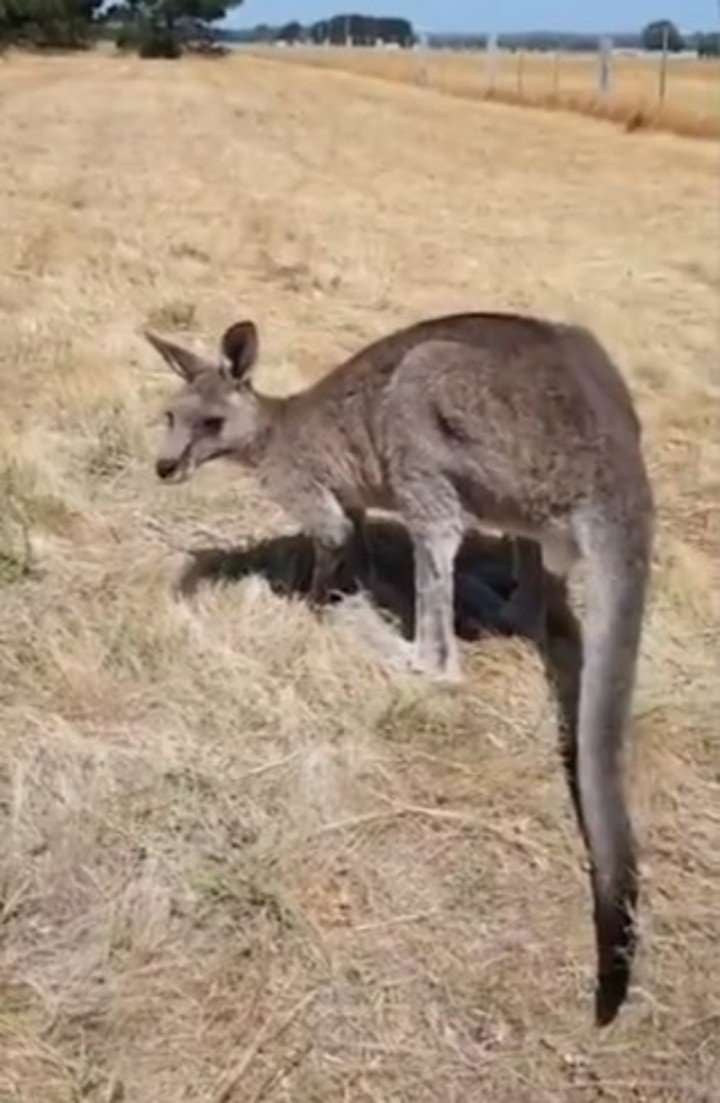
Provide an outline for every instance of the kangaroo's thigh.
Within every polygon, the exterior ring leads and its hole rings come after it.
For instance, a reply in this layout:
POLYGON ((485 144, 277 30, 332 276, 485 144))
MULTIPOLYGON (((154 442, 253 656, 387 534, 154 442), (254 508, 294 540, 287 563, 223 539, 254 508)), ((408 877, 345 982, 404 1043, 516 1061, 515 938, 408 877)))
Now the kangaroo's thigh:
POLYGON ((393 490, 398 510, 409 531, 413 546, 415 566, 415 632, 416 664, 423 672, 455 681, 459 676, 459 662, 454 627, 454 561, 462 538, 464 526, 461 507, 453 486, 433 472, 426 472, 417 466, 398 470, 393 490))

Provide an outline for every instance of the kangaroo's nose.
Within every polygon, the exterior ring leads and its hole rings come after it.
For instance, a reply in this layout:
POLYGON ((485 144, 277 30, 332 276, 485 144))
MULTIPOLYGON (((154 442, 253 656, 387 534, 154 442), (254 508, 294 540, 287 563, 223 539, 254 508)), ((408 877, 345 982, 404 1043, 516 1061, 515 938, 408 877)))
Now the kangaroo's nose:
POLYGON ((160 479, 166 479, 174 473, 177 467, 177 461, 172 459, 162 458, 156 461, 156 473, 160 479))

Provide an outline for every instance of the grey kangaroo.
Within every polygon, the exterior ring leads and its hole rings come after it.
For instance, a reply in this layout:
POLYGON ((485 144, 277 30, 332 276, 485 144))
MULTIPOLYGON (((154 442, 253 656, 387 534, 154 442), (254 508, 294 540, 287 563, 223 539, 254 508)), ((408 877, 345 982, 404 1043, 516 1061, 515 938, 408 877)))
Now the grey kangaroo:
POLYGON ((611 1022, 626 998, 636 943, 637 872, 634 835, 624 795, 622 750, 633 691, 653 538, 654 502, 642 455, 640 426, 627 388, 616 366, 592 334, 582 328, 509 314, 475 313, 424 320, 371 343, 305 391, 281 400, 254 391, 249 374, 258 354, 258 334, 253 322, 237 322, 224 333, 217 363, 152 334, 145 335, 185 384, 167 410, 167 429, 156 466, 159 477, 171 483, 185 480, 202 464, 224 456, 254 470, 266 491, 312 535, 316 551, 311 594, 321 601, 346 541, 367 508, 386 508, 399 514, 411 536, 415 562, 415 653, 417 668, 442 677, 459 677, 457 643, 453 628, 453 561, 469 519, 517 537, 520 551, 539 546, 549 570, 565 572, 579 556, 585 563, 585 602, 575 776, 580 826, 591 858, 598 964, 595 1011, 598 1026, 611 1022))

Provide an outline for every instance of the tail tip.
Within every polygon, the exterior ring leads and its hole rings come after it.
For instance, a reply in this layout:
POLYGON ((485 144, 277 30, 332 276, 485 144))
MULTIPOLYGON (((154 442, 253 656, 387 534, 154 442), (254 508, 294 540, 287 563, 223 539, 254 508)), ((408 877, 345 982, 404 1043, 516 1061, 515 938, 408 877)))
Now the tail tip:
POLYGON ((621 1007, 627 998, 630 975, 630 968, 618 968, 611 973, 599 978, 595 996, 595 1022, 598 1027, 607 1026, 615 1020, 621 1007))

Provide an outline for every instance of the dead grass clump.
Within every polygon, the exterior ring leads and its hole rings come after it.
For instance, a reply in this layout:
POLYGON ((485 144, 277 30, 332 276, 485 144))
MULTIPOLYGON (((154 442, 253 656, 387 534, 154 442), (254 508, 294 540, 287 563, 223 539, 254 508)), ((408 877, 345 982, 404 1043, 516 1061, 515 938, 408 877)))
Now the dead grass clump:
POLYGON ((87 444, 84 457, 87 472, 91 479, 109 479, 117 477, 138 461, 138 457, 142 454, 144 441, 142 432, 138 431, 137 421, 132 415, 126 404, 118 402, 113 405, 106 405, 92 412, 93 416, 87 416, 85 429, 87 434, 87 444))
POLYGON ((181 300, 173 300, 161 304, 149 311, 147 318, 147 324, 150 329, 191 330, 196 319, 196 304, 181 300))
POLYGON ((0 523, 0 586, 8 585, 28 576, 32 565, 32 552, 28 535, 28 527, 22 515, 15 509, 6 504, 0 523))
POLYGON ((625 124, 625 128, 629 133, 645 128, 648 124, 648 118, 646 114, 642 109, 638 109, 629 115, 625 124))
POLYGON ((49 532, 62 532, 72 516, 72 510, 66 501, 49 486, 44 483, 41 470, 30 462, 10 461, 0 475, 0 503, 7 526, 6 533, 12 544, 11 532, 23 532, 22 543, 29 545, 29 534, 39 527, 49 532))

